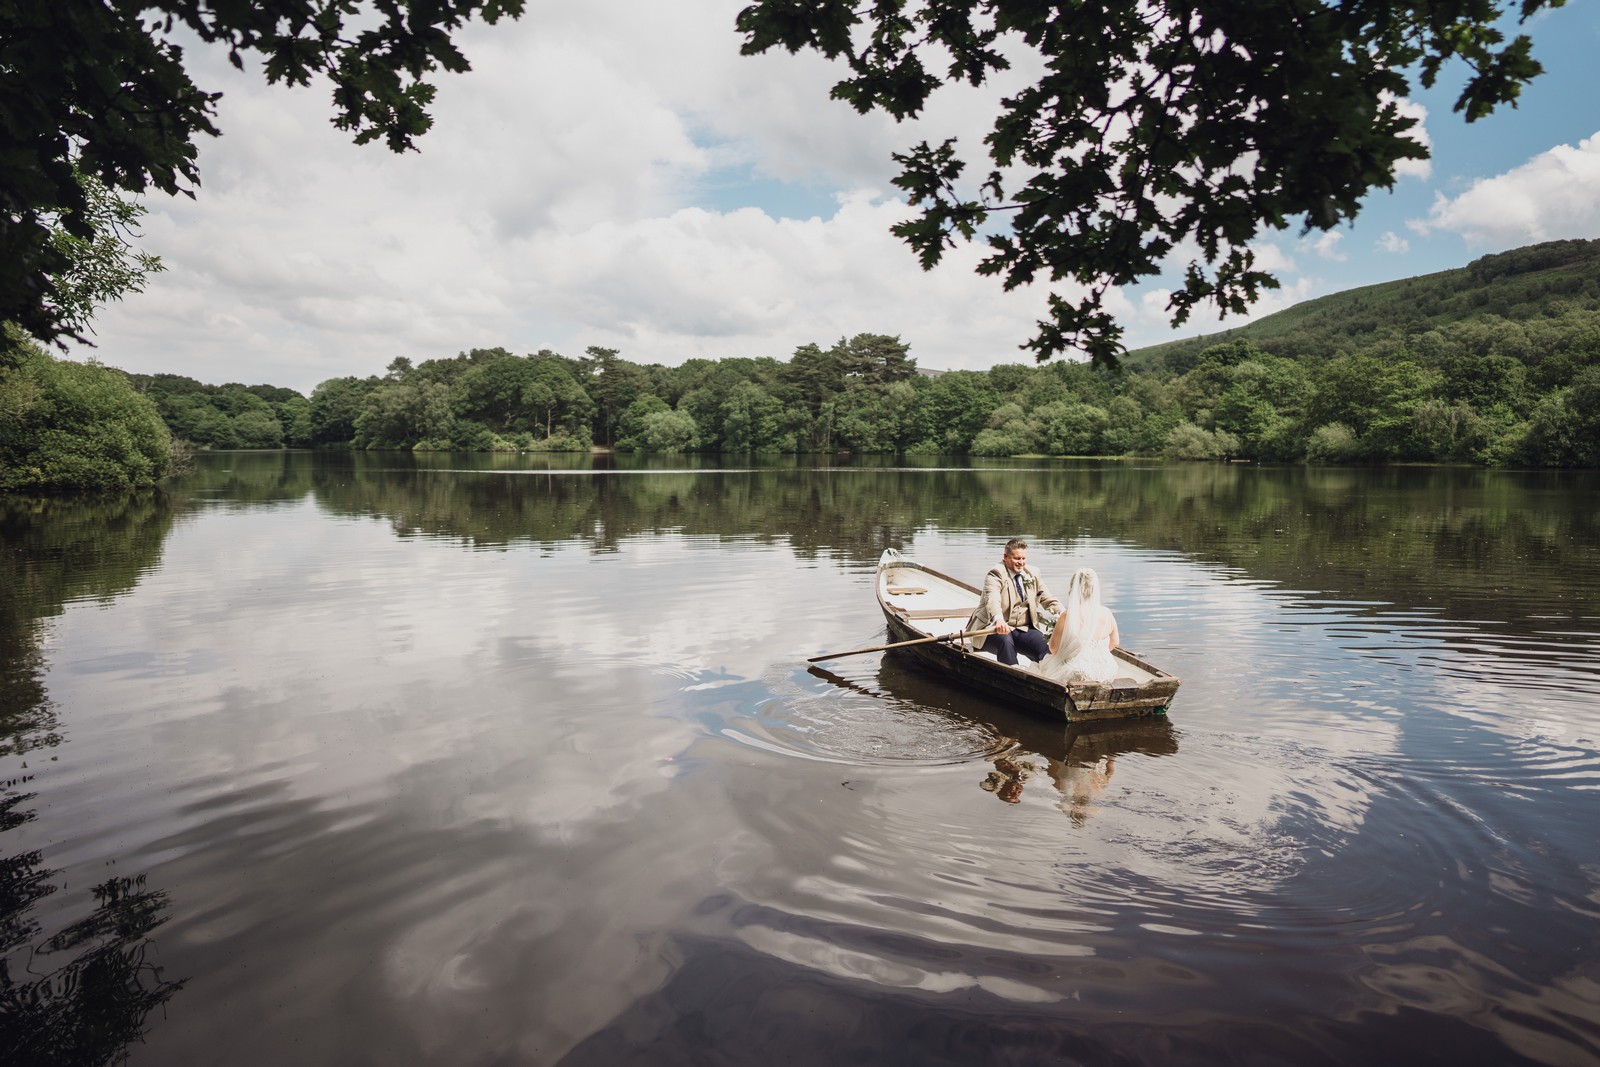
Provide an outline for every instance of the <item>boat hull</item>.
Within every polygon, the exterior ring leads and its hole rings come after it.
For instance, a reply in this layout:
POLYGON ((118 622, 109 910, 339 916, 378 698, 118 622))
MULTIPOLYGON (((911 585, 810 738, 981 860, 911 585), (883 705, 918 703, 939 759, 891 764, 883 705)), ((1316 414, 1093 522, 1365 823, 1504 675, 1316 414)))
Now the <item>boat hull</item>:
MULTIPOLYGON (((1128 677, 1114 684, 1064 683, 1022 668, 1003 665, 989 655, 978 652, 968 640, 954 639, 908 645, 900 650, 952 680, 1004 702, 1052 720, 1075 723, 1165 714, 1181 681, 1121 647, 1112 652, 1127 669, 1128 677)), ((891 642, 917 641, 942 634, 960 634, 980 593, 976 588, 916 563, 897 558, 880 564, 875 584, 891 642), (907 609, 904 593, 914 590, 920 593, 935 591, 948 610, 968 609, 965 614, 947 614, 930 624, 914 617, 918 612, 907 609), (961 600, 970 596, 970 606, 961 600)))

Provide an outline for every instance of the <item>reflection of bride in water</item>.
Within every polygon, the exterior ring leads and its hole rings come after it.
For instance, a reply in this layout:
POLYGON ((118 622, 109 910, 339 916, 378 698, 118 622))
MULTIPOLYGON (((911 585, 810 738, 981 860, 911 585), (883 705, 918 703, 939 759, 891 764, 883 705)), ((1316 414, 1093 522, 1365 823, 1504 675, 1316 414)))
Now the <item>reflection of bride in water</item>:
POLYGON ((1016 740, 1020 748, 992 759, 993 768, 979 786, 1007 803, 1020 804, 1025 785, 1039 776, 1047 777, 1059 795, 1057 806, 1079 826, 1100 810, 1099 802, 1115 774, 1117 757, 1130 752, 1152 756, 1170 755, 1178 750, 1168 719, 1158 718, 1069 726, 1064 734, 1056 733, 1052 743, 1049 728, 1026 732, 1016 740))
MULTIPOLYGON (((1061 795, 1059 806, 1079 825, 1099 809, 1094 802, 1108 786, 1115 767, 1115 753, 1107 753, 1089 763, 1065 762, 1047 758, 1044 769, 1061 795)), ((999 799, 1012 804, 1020 803, 1024 785, 1040 772, 1040 767, 1031 760, 1001 757, 993 760, 995 768, 979 786, 986 791, 995 793, 999 799)))
POLYGON ((1123 774, 1138 774, 1138 757, 1163 757, 1179 751, 1172 724, 1164 715, 1065 724, 1051 722, 973 697, 930 679, 912 660, 896 659, 892 652, 879 663, 875 685, 866 685, 813 665, 808 672, 837 688, 878 698, 891 697, 905 707, 924 709, 930 716, 949 715, 948 726, 984 726, 993 733, 998 753, 985 757, 991 767, 979 787, 1007 803, 1020 805, 1026 784, 1038 780, 1049 781, 1054 788, 1056 805, 1079 826, 1099 810, 1121 757, 1134 756, 1133 764, 1124 759, 1123 774))
POLYGON ((1118 674, 1118 663, 1111 650, 1118 646, 1120 637, 1115 617, 1100 601, 1100 582, 1094 569, 1082 568, 1071 576, 1066 594, 1062 599, 1063 609, 1049 640, 1050 654, 1038 664, 1040 673, 1066 682, 1094 681, 1108 683, 1118 674))
POLYGON ((1081 825, 1089 815, 1099 812, 1096 802, 1109 785, 1115 766, 1115 753, 1108 753, 1089 763, 1065 763, 1053 761, 1049 768, 1054 784, 1062 798, 1058 805, 1077 824, 1081 825))

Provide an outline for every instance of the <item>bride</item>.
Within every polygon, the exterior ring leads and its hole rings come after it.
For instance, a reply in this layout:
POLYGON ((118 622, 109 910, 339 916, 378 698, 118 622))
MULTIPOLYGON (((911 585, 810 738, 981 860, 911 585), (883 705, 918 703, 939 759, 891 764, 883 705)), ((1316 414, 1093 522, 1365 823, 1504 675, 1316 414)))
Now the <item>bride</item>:
POLYGON ((1049 655, 1039 663, 1039 673, 1067 682, 1110 682, 1118 672, 1118 663, 1110 651, 1120 643, 1115 615, 1100 603, 1099 580, 1095 570, 1084 568, 1072 574, 1063 602, 1063 609, 1049 640, 1049 655))

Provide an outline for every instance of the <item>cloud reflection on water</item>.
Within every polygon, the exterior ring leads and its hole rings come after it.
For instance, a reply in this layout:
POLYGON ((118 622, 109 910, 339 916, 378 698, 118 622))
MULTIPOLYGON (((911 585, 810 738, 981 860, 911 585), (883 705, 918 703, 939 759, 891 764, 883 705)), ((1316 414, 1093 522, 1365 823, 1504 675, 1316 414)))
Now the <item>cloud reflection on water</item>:
MULTIPOLYGON (((889 527, 756 536, 641 522, 598 545, 536 536, 418 534, 418 518, 437 502, 421 478, 394 514, 279 503, 257 509, 201 506, 170 532, 160 563, 114 603, 72 602, 54 625, 46 680, 68 739, 31 786, 50 801, 37 838, 76 885, 109 862, 140 866, 174 903, 158 941, 169 973, 193 976, 136 1062, 346 1060, 381 1054, 388 1062, 556 1061, 624 1025, 658 1036, 715 1010, 745 976, 774 999, 826 987, 832 1007, 861 1017, 857 1049, 885 1048, 874 1023, 908 1004, 1025 1026, 1106 1030, 1127 1009, 1161 1032, 1240 1031, 1270 1003, 1301 1050, 1337 1014, 1349 1035, 1400 1004, 1459 1034, 1455 1007, 1404 986, 1421 968, 1480 1007, 1549 1002, 1538 1026, 1553 1029, 1584 973, 1545 950, 1593 913, 1594 870, 1566 862, 1587 843, 1594 754, 1568 690, 1466 685, 1439 661, 1461 654, 1463 627, 1338 591, 1294 590, 1235 566, 1071 529, 1033 542, 1048 579, 1088 562, 1102 572, 1129 644, 1185 679, 1163 732, 1091 738, 1028 723, 975 695, 896 674, 893 656, 840 662, 841 686, 804 671, 804 656, 878 639, 866 546, 889 527), (1037 768, 1004 805, 982 786, 1003 761, 1037 768), (1507 950, 1492 929, 1513 930, 1537 950, 1507 950)), ((981 574, 999 545, 985 521, 924 523, 898 548, 955 574, 981 574)), ((1531 1024, 1496 1022, 1507 1047, 1527 1047, 1531 1024)), ((777 529, 807 521, 804 510, 771 517, 777 529)), ((727 1038, 760 1039, 765 1016, 727 1038)))

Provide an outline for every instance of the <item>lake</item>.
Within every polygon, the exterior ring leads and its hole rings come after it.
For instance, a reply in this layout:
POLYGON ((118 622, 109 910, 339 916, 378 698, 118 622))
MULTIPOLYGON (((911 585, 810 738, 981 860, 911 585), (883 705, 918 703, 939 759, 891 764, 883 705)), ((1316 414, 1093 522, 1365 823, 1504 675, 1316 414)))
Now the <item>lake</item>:
POLYGON ((1588 474, 1412 468, 1361 470, 1052 461, 845 461, 211 453, 169 491, 73 500, 0 499, 0 1056, 8 1064, 1162 1064, 1600 1064, 1600 478, 1588 474), (1087 728, 1050 724, 921 674, 902 652, 806 663, 807 657, 884 641, 870 575, 884 548, 976 582, 1016 533, 1058 593, 1076 566, 1097 568, 1127 645, 1183 681, 1167 717, 1087 728))

